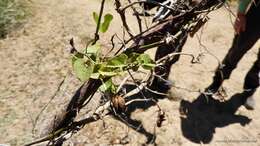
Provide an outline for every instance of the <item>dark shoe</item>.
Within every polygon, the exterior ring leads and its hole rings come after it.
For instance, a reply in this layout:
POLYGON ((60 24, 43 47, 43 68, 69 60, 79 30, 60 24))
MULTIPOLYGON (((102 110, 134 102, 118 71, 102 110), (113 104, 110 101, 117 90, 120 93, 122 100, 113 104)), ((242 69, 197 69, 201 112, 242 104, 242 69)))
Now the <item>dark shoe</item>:
POLYGON ((213 83, 210 84, 205 90, 205 92, 210 94, 214 94, 218 91, 221 86, 223 82, 223 80, 214 80, 213 83))
POLYGON ((210 86, 205 89, 206 94, 212 95, 216 93, 219 89, 219 87, 214 85, 215 84, 211 84, 210 86))
POLYGON ((255 91, 255 89, 250 89, 252 90, 245 90, 244 92, 246 96, 245 97, 246 101, 245 99, 244 107, 249 110, 254 110, 255 108, 255 101, 253 97, 253 95, 255 91))
POLYGON ((253 97, 254 96, 249 96, 251 97, 248 97, 244 105, 245 108, 249 110, 254 110, 255 108, 255 101, 253 97))
POLYGON ((220 70, 218 70, 214 73, 216 74, 214 75, 212 84, 209 85, 205 90, 205 92, 212 94, 214 94, 218 91, 222 84, 224 80, 222 76, 223 76, 220 70))

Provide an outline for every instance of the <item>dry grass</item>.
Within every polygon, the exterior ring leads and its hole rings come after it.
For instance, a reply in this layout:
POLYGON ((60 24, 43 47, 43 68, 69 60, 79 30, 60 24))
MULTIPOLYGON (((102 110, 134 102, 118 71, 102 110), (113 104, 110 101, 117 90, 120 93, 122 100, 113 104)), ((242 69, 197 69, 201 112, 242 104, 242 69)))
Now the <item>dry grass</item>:
POLYGON ((10 31, 20 25, 21 25, 25 18, 27 13, 26 14, 26 9, 23 3, 25 2, 23 0, 17 1, 19 0, 0 0, 0 38, 4 38, 10 31))

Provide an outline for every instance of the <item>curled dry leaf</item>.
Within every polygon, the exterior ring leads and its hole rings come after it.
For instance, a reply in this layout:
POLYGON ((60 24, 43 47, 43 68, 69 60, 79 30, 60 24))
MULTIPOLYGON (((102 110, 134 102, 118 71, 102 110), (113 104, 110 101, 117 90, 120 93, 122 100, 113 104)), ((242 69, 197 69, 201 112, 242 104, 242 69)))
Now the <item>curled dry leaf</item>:
POLYGON ((114 108, 118 111, 124 111, 125 109, 125 99, 121 96, 117 96, 119 95, 112 97, 112 103, 114 108))

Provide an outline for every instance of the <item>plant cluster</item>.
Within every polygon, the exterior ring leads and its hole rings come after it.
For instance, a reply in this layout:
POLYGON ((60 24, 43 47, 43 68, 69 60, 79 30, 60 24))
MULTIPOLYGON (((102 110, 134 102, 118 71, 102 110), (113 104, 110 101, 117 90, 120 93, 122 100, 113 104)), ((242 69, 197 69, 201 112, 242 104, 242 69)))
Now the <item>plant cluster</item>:
MULTIPOLYGON (((158 107, 158 118, 155 124, 159 128, 165 119, 165 114, 154 98, 146 96, 146 91, 158 95, 165 95, 167 94, 151 89, 150 84, 153 78, 158 78, 165 82, 169 82, 162 75, 155 72, 156 69, 164 69, 168 66, 173 64, 174 60, 181 55, 186 55, 192 57, 191 63, 195 63, 199 62, 199 58, 191 54, 182 52, 182 48, 188 36, 193 36, 208 20, 208 14, 224 5, 224 0, 165 0, 165 2, 158 2, 154 0, 137 0, 135 1, 127 0, 124 6, 120 0, 114 0, 115 5, 115 9, 121 19, 123 34, 128 34, 128 37, 118 38, 122 42, 115 47, 114 43, 114 39, 117 34, 113 35, 111 41, 113 45, 112 50, 116 48, 115 54, 110 57, 102 56, 101 51, 101 46, 99 43, 99 32, 105 33, 114 17, 110 14, 103 15, 105 0, 101 0, 100 13, 93 12, 94 21, 97 25, 94 39, 90 43, 83 52, 79 52, 74 45, 73 39, 70 40, 71 48, 73 69, 76 75, 83 83, 81 87, 77 90, 62 114, 58 115, 59 120, 54 120, 55 126, 50 128, 48 135, 27 145, 49 141, 49 144, 60 145, 76 132, 82 128, 87 124, 101 119, 105 116, 112 115, 116 117, 131 127, 131 124, 127 122, 130 117, 125 112, 126 107, 137 102, 151 102, 158 107), (89 102, 98 91, 104 93, 108 93, 109 97, 104 99, 104 101, 100 101, 95 111, 86 118, 78 121, 75 120, 82 108, 88 105, 89 102), (144 51, 158 47, 157 52, 164 48, 174 48, 175 51, 159 57, 155 61, 144 51), (139 33, 135 34, 128 24, 126 13, 128 9, 132 10, 139 28, 139 33), (153 20, 155 22, 149 27, 145 18, 153 16, 147 8, 142 4, 151 4, 158 9, 153 20), (123 93, 119 92, 130 78, 136 88, 132 90, 123 93), (125 77, 120 84, 113 83, 112 78, 121 76, 125 77), (140 73, 145 74, 145 78, 138 80, 134 78, 133 73, 140 73), (141 98, 132 98, 138 94, 141 98), (148 71, 142 73, 141 68, 148 71)), ((146 132, 143 127, 133 128, 137 131, 146 132)), ((146 143, 153 143, 156 138, 148 139, 146 143)))

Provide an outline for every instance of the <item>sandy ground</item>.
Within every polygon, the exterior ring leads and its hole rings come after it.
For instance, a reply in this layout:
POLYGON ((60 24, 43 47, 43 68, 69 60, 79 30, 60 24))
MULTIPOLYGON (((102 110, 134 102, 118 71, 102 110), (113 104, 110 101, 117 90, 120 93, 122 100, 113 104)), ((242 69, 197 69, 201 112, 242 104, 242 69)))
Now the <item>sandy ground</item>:
MULTIPOLYGON (((61 81, 67 76, 65 83, 45 112, 47 114, 58 110, 60 106, 66 102, 80 84, 77 80, 68 73, 71 69, 69 58, 68 41, 72 37, 76 40, 77 48, 83 48, 86 42, 94 34, 95 28, 91 15, 93 11, 99 8, 99 2, 92 0, 50 0, 40 1, 32 0, 31 6, 33 14, 22 28, 15 32, 11 33, 9 37, 0 41, 0 73, 0 144, 21 145, 31 141, 35 138, 33 132, 33 122, 43 107, 55 93, 61 81)), ((139 145, 144 144, 150 139, 154 138, 154 131, 156 134, 156 144, 161 145, 209 145, 224 146, 248 145, 253 146, 260 145, 260 130, 259 103, 254 111, 248 111, 242 106, 235 115, 226 114, 216 112, 210 107, 206 107, 200 110, 193 101, 200 95, 197 91, 202 90, 211 82, 214 70, 217 65, 217 61, 210 54, 205 54, 201 61, 201 64, 191 64, 189 57, 183 56, 172 68, 172 73, 170 79, 179 88, 173 87, 170 99, 161 99, 158 103, 166 113, 166 119, 161 128, 154 129, 157 114, 157 107, 150 105, 138 108, 132 112, 131 117, 133 125, 141 126, 138 132, 112 117, 106 117, 103 121, 99 121, 88 125, 68 141, 65 145, 109 144, 128 143, 128 145, 139 145), (189 111, 185 118, 181 118, 179 110, 180 106, 184 107, 185 111, 189 111), (188 89, 192 91, 184 90, 188 89)), ((211 19, 204 29, 201 41, 206 48, 221 60, 224 56, 231 44, 233 36, 233 31, 228 11, 223 8, 215 12, 210 15, 211 19)), ((245 56, 240 63, 237 69, 233 73, 231 79, 224 83, 224 87, 227 91, 228 99, 233 95, 242 91, 243 80, 245 75, 256 58, 259 46, 259 42, 245 56)), ((182 51, 196 55, 206 50, 198 43, 197 37, 187 39, 189 40, 182 51)), ((120 23, 116 17, 108 34, 100 36, 106 40, 114 33, 119 31, 120 23)), ((114 13, 112 4, 108 4, 105 10, 114 13)), ((257 104, 260 100, 256 97, 260 96, 259 91, 255 94, 257 104)), ((109 41, 103 41, 103 46, 109 46, 109 41)), ((40 121, 36 125, 41 125, 40 121)))

